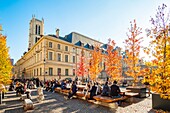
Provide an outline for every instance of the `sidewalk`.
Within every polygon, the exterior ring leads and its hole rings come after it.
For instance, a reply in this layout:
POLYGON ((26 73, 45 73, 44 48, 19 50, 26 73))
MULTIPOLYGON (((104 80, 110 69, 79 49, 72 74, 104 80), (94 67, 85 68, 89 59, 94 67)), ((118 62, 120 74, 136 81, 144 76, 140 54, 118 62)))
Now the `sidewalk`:
MULTIPOLYGON (((121 106, 123 107, 119 107, 116 109, 110 109, 110 108, 97 105, 93 104, 83 100, 77 99, 65 100, 63 95, 61 94, 48 92, 44 91, 45 99, 43 102, 39 103, 37 102, 36 97, 37 99, 37 94, 36 89, 34 89, 31 94, 32 94, 32 100, 34 104, 35 107, 34 110, 29 110, 26 112, 40 113, 155 113, 151 108, 151 97, 142 99, 137 99, 137 103, 132 104, 126 103, 121 106)), ((12 92, 8 92, 5 96, 5 98, 2 105, 0 105, 0 113, 24 113, 23 107, 22 105, 23 101, 19 100, 20 97, 17 97, 14 91, 12 92)))

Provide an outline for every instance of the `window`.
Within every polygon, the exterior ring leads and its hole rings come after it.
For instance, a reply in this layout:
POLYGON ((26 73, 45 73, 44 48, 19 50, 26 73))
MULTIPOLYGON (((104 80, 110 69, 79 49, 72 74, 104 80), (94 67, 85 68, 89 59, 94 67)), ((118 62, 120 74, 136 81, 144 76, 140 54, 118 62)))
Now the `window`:
POLYGON ((49 52, 49 60, 52 60, 53 53, 51 52, 49 52))
POLYGON ((75 76, 75 69, 73 69, 73 76, 75 76))
POLYGON ((53 68, 49 68, 49 75, 53 75, 53 68))
POLYGON ((61 48, 59 43, 57 46, 58 50, 62 49, 61 48))
POLYGON ((38 28, 38 26, 36 24, 35 34, 37 34, 38 28))
POLYGON ((34 77, 36 74, 36 70, 34 68, 34 77))
POLYGON ((39 25, 38 33, 40 36, 40 27, 39 25))
POLYGON ((52 42, 49 42, 49 47, 52 48, 52 42))
POLYGON ((68 51, 68 46, 65 46, 65 51, 68 51))
POLYGON ((57 71, 57 75, 59 75, 60 77, 61 73, 61 68, 58 68, 57 71))
POLYGON ((68 76, 68 71, 70 70, 66 69, 65 70, 65 75, 68 76))
POLYGON ((65 62, 68 62, 68 55, 65 55, 65 62))
POLYGON ((37 77, 38 75, 38 67, 37 69, 37 77))
POLYGON ((61 55, 62 54, 58 53, 58 59, 57 57, 58 61, 61 61, 61 55))
POLYGON ((73 56, 73 63, 75 63, 75 56, 73 56))
POLYGON ((40 68, 40 77, 42 74, 42 68, 40 68))

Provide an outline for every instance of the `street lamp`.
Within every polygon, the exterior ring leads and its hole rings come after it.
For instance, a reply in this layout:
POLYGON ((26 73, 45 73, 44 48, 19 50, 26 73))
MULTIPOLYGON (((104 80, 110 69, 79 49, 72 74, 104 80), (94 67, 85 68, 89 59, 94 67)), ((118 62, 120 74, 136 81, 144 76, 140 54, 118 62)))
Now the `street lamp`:
POLYGON ((46 60, 44 58, 44 83, 45 81, 45 73, 46 75, 45 68, 46 60))

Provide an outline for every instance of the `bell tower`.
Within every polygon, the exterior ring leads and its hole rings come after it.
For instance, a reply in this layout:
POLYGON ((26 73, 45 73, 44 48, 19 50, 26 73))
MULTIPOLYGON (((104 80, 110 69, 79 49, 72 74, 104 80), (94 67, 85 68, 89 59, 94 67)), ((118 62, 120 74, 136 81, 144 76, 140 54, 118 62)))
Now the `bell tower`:
POLYGON ((35 18, 35 15, 33 15, 31 21, 30 19, 29 28, 29 44, 28 42, 29 46, 28 44, 28 50, 32 49, 31 48, 41 37, 42 36, 44 35, 44 21, 43 17, 42 20, 39 20, 35 18))

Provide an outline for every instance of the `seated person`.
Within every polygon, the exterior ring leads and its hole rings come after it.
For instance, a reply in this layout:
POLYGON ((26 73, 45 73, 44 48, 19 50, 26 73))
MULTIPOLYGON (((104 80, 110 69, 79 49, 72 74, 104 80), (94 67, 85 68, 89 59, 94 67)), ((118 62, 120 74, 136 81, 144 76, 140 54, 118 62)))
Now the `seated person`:
MULTIPOLYGON (((117 87, 117 81, 114 81, 112 87, 111 85, 111 89, 110 96, 113 98, 120 98, 121 97, 120 93, 120 89, 118 85, 117 87)), ((118 101, 118 105, 122 104, 121 103, 121 101, 118 101)))
POLYGON ((69 90, 70 90, 71 86, 71 84, 68 80, 66 84, 66 89, 69 90))
POLYGON ((16 95, 24 94, 24 85, 23 87, 22 83, 18 83, 18 86, 16 88, 16 95))
POLYGON ((54 89, 58 87, 61 87, 60 83, 58 82, 60 81, 56 81, 54 84, 53 88, 52 86, 52 91, 54 94, 54 89))
POLYGON ((74 95, 76 95, 77 89, 76 83, 77 82, 73 81, 71 89, 71 93, 69 93, 68 98, 65 99, 69 99, 74 95))
POLYGON ((101 95, 104 96, 109 96, 109 93, 110 89, 108 85, 108 83, 107 81, 103 87, 103 89, 101 95))
POLYGON ((101 93, 101 87, 97 81, 96 85, 97 89, 96 91, 96 95, 100 95, 101 93))
POLYGON ((9 91, 13 91, 14 89, 14 82, 12 81, 9 88, 9 91))
POLYGON ((92 100, 93 98, 94 95, 95 97, 97 88, 95 85, 95 82, 90 91, 90 96, 89 100, 92 100))
POLYGON ((61 82, 61 87, 62 91, 64 89, 66 89, 66 84, 64 80, 61 82))

